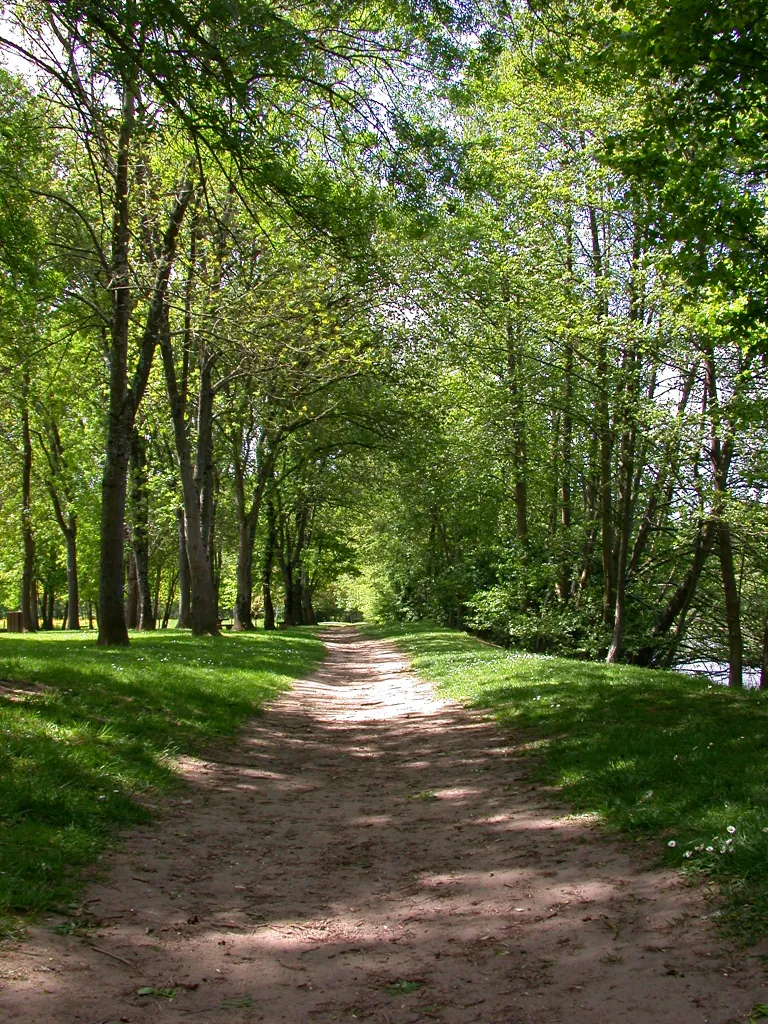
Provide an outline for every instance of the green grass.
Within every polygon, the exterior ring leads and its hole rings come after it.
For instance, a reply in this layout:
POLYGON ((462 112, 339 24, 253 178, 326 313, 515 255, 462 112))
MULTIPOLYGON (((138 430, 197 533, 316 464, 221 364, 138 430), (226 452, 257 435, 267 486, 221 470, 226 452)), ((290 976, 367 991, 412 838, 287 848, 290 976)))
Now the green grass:
POLYGON ((417 673, 437 685, 440 693, 473 707, 490 709, 502 726, 519 730, 524 748, 539 756, 531 763, 534 777, 559 787, 564 800, 574 812, 595 814, 622 833, 655 839, 666 863, 711 877, 720 884, 724 899, 719 920, 731 935, 750 942, 768 934, 768 693, 731 691, 674 673, 530 655, 491 647, 461 633, 429 627, 366 628, 370 635, 391 637, 410 658, 417 673))
POLYGON ((148 820, 151 814, 136 797, 180 785, 173 761, 174 755, 201 753, 213 741, 232 740, 240 726, 266 701, 306 674, 323 655, 323 645, 307 630, 296 629, 269 634, 256 633, 201 640, 171 632, 134 635, 129 649, 100 649, 91 638, 71 632, 18 636, 0 634, 0 801, 0 917, 6 924, 66 904, 76 896, 82 867, 93 862, 118 829, 148 820), (37 684, 39 692, 15 690, 14 683, 37 684))

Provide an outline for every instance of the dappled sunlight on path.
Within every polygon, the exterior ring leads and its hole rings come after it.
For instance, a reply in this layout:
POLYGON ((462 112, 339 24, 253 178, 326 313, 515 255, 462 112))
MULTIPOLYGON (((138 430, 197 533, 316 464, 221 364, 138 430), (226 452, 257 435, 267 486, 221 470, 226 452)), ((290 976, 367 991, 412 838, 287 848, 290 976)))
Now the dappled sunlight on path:
POLYGON ((756 960, 729 953, 710 931, 702 898, 669 873, 654 871, 640 852, 629 854, 586 821, 565 818, 554 794, 529 783, 512 739, 476 714, 434 697, 430 687, 413 678, 391 644, 361 639, 352 628, 328 630, 329 657, 311 679, 298 685, 251 724, 239 744, 213 760, 182 763, 193 790, 176 799, 159 826, 129 833, 121 850, 106 858, 107 874, 87 887, 86 900, 95 926, 82 938, 39 929, 27 945, 6 950, 0 981, 0 1020, 23 1024, 120 1021, 287 1022, 370 1020, 382 1024, 564 1022, 722 1022, 739 1019, 767 994, 756 960))

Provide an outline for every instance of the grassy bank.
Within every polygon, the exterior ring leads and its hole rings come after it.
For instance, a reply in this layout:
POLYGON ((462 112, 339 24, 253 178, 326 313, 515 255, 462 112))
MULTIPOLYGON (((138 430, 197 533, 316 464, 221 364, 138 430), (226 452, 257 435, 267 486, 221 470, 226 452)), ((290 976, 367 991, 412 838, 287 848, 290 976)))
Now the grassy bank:
POLYGON ((135 634, 129 649, 99 649, 92 638, 65 632, 21 636, 0 634, 0 919, 28 915, 68 903, 78 891, 78 870, 92 861, 118 829, 143 821, 151 815, 135 797, 179 785, 172 759, 176 754, 202 752, 211 741, 229 739, 261 705, 307 673, 323 654, 323 646, 306 630, 200 639, 176 633, 135 634))
POLYGON ((371 635, 391 637, 410 658, 418 674, 437 684, 440 692, 470 706, 490 709, 502 725, 520 730, 528 749, 542 756, 532 765, 537 778, 559 786, 564 800, 574 812, 598 814, 606 824, 628 834, 654 838, 666 863, 711 876, 720 883, 726 901, 720 919, 731 933, 749 942, 768 934, 768 694, 733 692, 673 673, 552 658, 505 651, 456 632, 432 628, 371 628, 371 635))

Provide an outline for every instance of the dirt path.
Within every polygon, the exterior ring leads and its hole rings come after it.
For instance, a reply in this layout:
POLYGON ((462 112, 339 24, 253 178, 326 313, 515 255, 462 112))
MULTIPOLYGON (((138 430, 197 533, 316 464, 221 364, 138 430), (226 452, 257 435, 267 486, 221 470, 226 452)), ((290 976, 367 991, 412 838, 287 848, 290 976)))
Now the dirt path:
POLYGON ((121 851, 107 857, 105 880, 88 886, 87 905, 101 924, 84 939, 39 929, 25 945, 5 951, 0 972, 0 1021, 30 1024, 184 1021, 224 1024, 366 1020, 386 1024, 438 1021, 447 1024, 718 1022, 740 1020, 756 1002, 768 1002, 768 990, 757 959, 727 952, 711 932, 702 899, 671 875, 652 870, 585 823, 566 820, 550 794, 526 783, 524 766, 495 726, 453 704, 434 700, 429 687, 411 677, 391 644, 363 640, 350 628, 328 632, 329 657, 315 676, 275 703, 223 762, 189 762, 183 767, 194 788, 170 808, 160 826, 130 832, 121 851), (143 989, 176 989, 175 997, 136 994, 143 989))

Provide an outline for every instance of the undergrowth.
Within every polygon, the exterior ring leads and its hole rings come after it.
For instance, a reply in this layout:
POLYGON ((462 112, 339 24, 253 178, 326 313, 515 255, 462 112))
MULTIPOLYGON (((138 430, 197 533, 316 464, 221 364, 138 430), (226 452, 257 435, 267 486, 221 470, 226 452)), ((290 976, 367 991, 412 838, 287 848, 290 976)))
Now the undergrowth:
POLYGON ((130 648, 102 649, 78 633, 62 632, 22 636, 0 635, 0 927, 7 929, 39 912, 67 905, 76 895, 82 867, 94 861, 118 829, 147 820, 151 814, 138 795, 167 790, 179 784, 173 760, 176 755, 200 753, 213 741, 233 738, 239 728, 266 701, 306 674, 323 654, 323 645, 304 629, 239 635, 198 640, 185 633, 134 634, 130 648))
POLYGON ((717 880, 725 899, 718 916, 727 933, 748 943, 768 934, 768 694, 751 691, 736 692, 676 673, 539 656, 500 649, 453 630, 412 627, 367 627, 369 634, 393 639, 410 658, 418 675, 438 685, 439 692, 472 707, 490 709, 502 726, 520 729, 523 745, 538 756, 531 768, 538 779, 558 786, 563 799, 574 812, 596 814, 609 826, 631 836, 645 836, 657 840, 664 862, 717 880))

